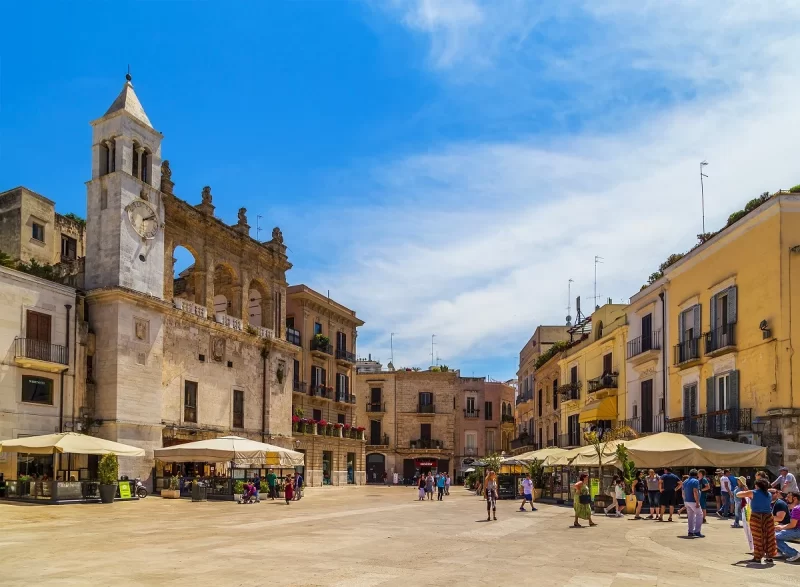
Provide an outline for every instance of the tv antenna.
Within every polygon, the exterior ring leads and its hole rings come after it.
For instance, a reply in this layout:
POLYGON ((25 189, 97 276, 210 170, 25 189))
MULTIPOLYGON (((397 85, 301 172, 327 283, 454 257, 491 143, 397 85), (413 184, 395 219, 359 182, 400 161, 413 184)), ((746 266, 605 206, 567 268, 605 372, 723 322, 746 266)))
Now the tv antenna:
POLYGON ((603 258, 599 256, 595 255, 594 260, 594 294, 595 310, 600 308, 597 302, 598 298, 597 291, 597 263, 603 263, 603 258))
POLYGON ((434 364, 434 340, 436 335, 432 333, 431 340, 431 366, 435 365, 434 364))
POLYGON ((256 230, 257 232, 257 236, 256 240, 261 243, 260 238, 260 231, 262 230, 260 227, 260 219, 262 218, 261 214, 256 216, 257 220, 257 226, 256 230))
POLYGON ((575 281, 571 278, 569 278, 568 283, 568 304, 566 320, 566 325, 571 327, 571 319, 572 321, 571 312, 571 284, 575 281))
POLYGON ((704 213, 704 189, 703 178, 709 177, 703 173, 703 167, 708 166, 708 161, 704 160, 700 162, 700 170, 701 192, 701 200, 702 222, 702 233, 705 234, 704 213))

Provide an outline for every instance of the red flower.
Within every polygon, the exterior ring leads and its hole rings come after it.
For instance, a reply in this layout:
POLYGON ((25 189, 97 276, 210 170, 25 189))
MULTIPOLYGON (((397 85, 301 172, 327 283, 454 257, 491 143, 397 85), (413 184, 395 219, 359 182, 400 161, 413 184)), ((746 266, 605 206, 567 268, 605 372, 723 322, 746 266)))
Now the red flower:
POLYGON ((360 426, 355 429, 359 432, 361 432, 365 431, 365 427, 360 426))
POLYGON ((348 423, 344 424, 344 429, 347 430, 351 429, 351 424, 346 424, 348 423))
POLYGON ((334 426, 337 429, 341 429, 343 426, 343 424, 339 423, 334 424, 334 426))
POLYGON ((312 425, 317 424, 317 422, 316 420, 312 418, 313 419, 308 419, 307 423, 312 425))
POLYGON ((301 421, 299 417, 295 415, 296 416, 292 416, 292 423, 298 423, 301 421))
POLYGON ((318 424, 321 426, 327 426, 327 424, 328 424, 326 420, 323 419, 318 422, 318 424))

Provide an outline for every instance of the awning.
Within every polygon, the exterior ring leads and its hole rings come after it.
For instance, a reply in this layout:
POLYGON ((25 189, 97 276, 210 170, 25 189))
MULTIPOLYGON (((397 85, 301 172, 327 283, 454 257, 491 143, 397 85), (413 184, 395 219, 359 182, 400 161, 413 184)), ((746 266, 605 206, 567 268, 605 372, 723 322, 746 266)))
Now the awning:
POLYGON ((262 465, 278 467, 290 467, 301 466, 305 463, 303 453, 277 446, 263 443, 236 436, 226 436, 218 438, 177 445, 165 448, 155 449, 154 454, 156 458, 164 462, 228 462, 232 461, 237 465, 262 465))
POLYGON ((584 423, 595 422, 599 420, 616 420, 617 416, 617 397, 611 396, 588 403, 580 413, 579 422, 584 423))
POLYGON ((0 451, 8 453, 50 454, 62 453, 96 455, 114 454, 120 456, 130 456, 137 457, 145 455, 145 451, 140 448, 74 432, 66 432, 53 434, 18 438, 18 439, 0 441, 0 451))
POLYGON ((546 448, 521 454, 516 456, 504 458, 502 463, 507 464, 530 463, 535 459, 539 461, 542 466, 549 466, 553 460, 567 452, 567 450, 565 449, 554 447, 548 447, 546 448))
POLYGON ((747 467, 762 467, 766 465, 767 449, 763 447, 724 440, 663 432, 625 442, 629 458, 634 461, 637 467, 652 468, 685 466, 730 467, 742 468, 747 467))

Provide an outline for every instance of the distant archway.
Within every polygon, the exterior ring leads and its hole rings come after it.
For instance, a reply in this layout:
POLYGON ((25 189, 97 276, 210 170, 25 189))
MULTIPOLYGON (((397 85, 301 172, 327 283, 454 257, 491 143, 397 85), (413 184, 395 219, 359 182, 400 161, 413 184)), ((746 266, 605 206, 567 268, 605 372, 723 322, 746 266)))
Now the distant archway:
POLYGON ((214 267, 213 290, 213 303, 215 316, 221 313, 238 318, 241 317, 240 307, 240 295, 237 295, 239 288, 236 287, 237 281, 235 273, 233 269, 227 265, 223 264, 219 264, 214 267))
POLYGON ((267 328, 274 328, 270 290, 264 283, 259 280, 254 279, 249 283, 248 300, 248 321, 251 326, 261 326, 267 328))
POLYGON ((193 302, 198 302, 197 292, 202 290, 205 286, 203 283, 197 284, 194 271, 196 267, 196 258, 192 251, 180 245, 173 248, 172 258, 173 297, 176 298, 186 299, 193 302))

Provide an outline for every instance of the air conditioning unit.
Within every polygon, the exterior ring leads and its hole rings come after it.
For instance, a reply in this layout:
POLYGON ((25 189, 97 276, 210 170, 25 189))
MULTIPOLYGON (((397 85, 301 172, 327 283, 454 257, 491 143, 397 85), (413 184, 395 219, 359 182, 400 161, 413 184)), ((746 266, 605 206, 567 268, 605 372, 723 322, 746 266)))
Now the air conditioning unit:
POLYGON ((749 432, 751 433, 739 433, 737 436, 737 441, 744 444, 759 445, 760 443, 759 435, 755 433, 749 432))

